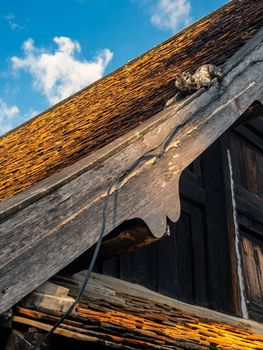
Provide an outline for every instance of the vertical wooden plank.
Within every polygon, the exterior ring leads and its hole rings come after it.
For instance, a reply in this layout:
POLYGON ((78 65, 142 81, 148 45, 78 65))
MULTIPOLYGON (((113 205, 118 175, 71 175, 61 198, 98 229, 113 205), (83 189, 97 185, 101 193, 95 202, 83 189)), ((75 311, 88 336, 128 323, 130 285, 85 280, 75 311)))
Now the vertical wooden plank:
POLYGON ((261 304, 263 307, 263 243, 261 248, 259 245, 254 245, 254 252, 257 269, 258 280, 261 292, 261 304))
MULTIPOLYGON (((193 249, 191 235, 191 217, 186 213, 182 211, 182 213, 180 221, 177 228, 177 233, 174 237, 176 244, 177 250, 176 261, 177 265, 178 281, 178 298, 185 302, 191 303, 195 303, 194 290, 194 277, 193 268, 194 264, 193 257, 193 249)), ((182 205, 182 209, 183 211, 183 203, 182 205)))
POLYGON ((157 290, 157 253, 156 248, 154 243, 135 252, 129 254, 125 254, 120 256, 120 277, 125 280, 142 285, 153 290, 157 290))
MULTIPOLYGON (((179 284, 178 280, 177 259, 178 261, 177 255, 178 253, 176 236, 178 235, 178 224, 169 223, 170 229, 170 236, 163 237, 157 244, 157 253, 158 263, 157 278, 158 292, 171 297, 178 298, 178 292, 179 284)), ((179 223, 181 220, 179 218, 179 223)), ((183 254, 183 252, 180 253, 183 254)))
POLYGON ((207 200, 206 198, 207 240, 209 277, 209 285, 211 304, 213 308, 219 311, 233 313, 235 310, 233 303, 232 281, 231 277, 232 273, 231 266, 231 262, 229 248, 230 243, 228 234, 226 218, 226 212, 223 189, 222 167, 219 141, 217 141, 203 154, 204 183, 205 185, 207 200))
POLYGON ((262 175, 263 171, 262 134, 263 123, 261 117, 247 122, 246 122, 231 133, 231 151, 233 163, 233 168, 234 176, 239 182, 237 189, 241 189, 237 192, 244 195, 243 201, 237 201, 237 210, 240 211, 244 202, 250 208, 249 217, 249 225, 245 225, 244 217, 239 214, 238 218, 241 242, 241 252, 243 273, 246 290, 246 296, 249 316, 257 320, 262 320, 261 316, 263 304, 263 254, 262 256, 263 241, 258 234, 260 225, 257 221, 257 217, 260 221, 258 206, 254 204, 254 197, 259 203, 263 196, 263 179, 262 175))
POLYGON ((206 307, 210 306, 210 303, 208 287, 208 274, 207 259, 206 238, 206 234, 204 224, 204 216, 203 218, 204 211, 204 207, 201 208, 195 205, 188 205, 191 216, 191 236, 193 253, 193 263, 194 285, 194 290, 195 302, 197 305, 206 307))
POLYGON ((120 258, 118 257, 114 257, 102 262, 102 272, 103 274, 118 278, 120 278, 120 258))
POLYGON ((219 142, 220 146, 220 154, 222 165, 222 172, 223 184, 222 188, 224 200, 224 213, 226 220, 226 226, 229 243, 228 250, 230 257, 231 267, 230 265, 231 271, 232 297, 234 313, 238 316, 242 317, 244 312, 247 317, 246 304, 245 300, 247 296, 243 295, 243 301, 245 310, 242 311, 242 293, 245 294, 244 286, 242 290, 242 285, 243 281, 239 281, 242 276, 238 276, 238 258, 236 249, 239 249, 239 247, 236 248, 236 240, 240 239, 237 229, 234 216, 238 214, 234 212, 237 209, 233 207, 232 191, 235 190, 231 188, 231 181, 233 181, 235 187, 235 183, 244 184, 244 172, 241 149, 241 144, 239 138, 232 131, 228 131, 222 135, 219 142), (228 149, 230 151, 231 163, 229 165, 228 149), (230 170, 230 165, 231 168, 233 179, 231 179, 230 170))
POLYGON ((263 249, 263 243, 261 248, 259 245, 254 245, 254 254, 257 267, 257 269, 258 281, 261 292, 261 304, 263 307, 263 252, 262 247, 263 249))
POLYGON ((140 279, 139 283, 148 288, 156 291, 157 289, 157 248, 155 243, 145 246, 145 247, 139 251, 138 250, 139 258, 139 265, 138 269, 140 272, 140 279))
MULTIPOLYGON (((235 155, 235 162, 239 162, 242 167, 238 167, 234 163, 234 168, 238 170, 238 173, 240 173, 240 168, 243 167, 244 182, 239 184, 249 191, 257 195, 263 199, 263 183, 261 174, 263 170, 263 118, 258 117, 254 117, 260 114, 256 114, 248 116, 251 118, 255 118, 249 121, 237 126, 233 131, 232 142, 236 144, 231 145, 233 155, 235 155), (237 146, 237 143, 239 143, 239 149, 237 146)), ((262 105, 260 105, 261 109, 258 113, 262 112, 262 105)))
POLYGON ((201 164, 201 160, 199 156, 198 158, 191 163, 186 170, 191 172, 196 182, 197 183, 201 186, 203 185, 202 172, 201 164))
POLYGON ((194 303, 194 292, 193 287, 194 283, 193 270, 191 231, 190 217, 182 210, 181 217, 177 223, 170 222, 170 236, 163 238, 158 244, 158 291, 166 295, 177 298, 185 302, 194 303))
POLYGON ((263 156, 261 152, 253 145, 248 141, 241 137, 242 152, 245 172, 245 188, 252 193, 256 194, 263 199, 262 184, 262 180, 263 156))
POLYGON ((225 149, 230 147, 231 152, 232 162, 234 181, 237 184, 241 186, 245 187, 246 180, 245 179, 245 173, 242 155, 242 151, 241 140, 239 136, 232 131, 228 131, 230 132, 225 133, 223 137, 221 137, 221 139, 224 144, 225 149))
POLYGON ((242 237, 242 254, 243 262, 245 273, 245 277, 246 283, 249 302, 253 302, 257 304, 262 304, 262 291, 260 287, 258 276, 257 265, 255 261, 253 244, 248 238, 244 237, 242 237))
MULTIPOLYGON (((257 175, 257 196, 261 199, 263 200, 263 153, 261 152, 256 152, 256 157, 257 175)), ((263 140, 263 135, 262 138, 263 140)))

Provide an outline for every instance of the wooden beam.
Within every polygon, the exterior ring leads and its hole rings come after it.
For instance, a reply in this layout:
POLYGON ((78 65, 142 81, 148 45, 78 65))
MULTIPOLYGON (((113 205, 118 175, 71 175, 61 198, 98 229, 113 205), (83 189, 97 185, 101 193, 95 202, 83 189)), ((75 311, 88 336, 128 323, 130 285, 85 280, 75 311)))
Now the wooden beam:
POLYGON ((256 119, 262 117, 263 117, 263 108, 262 104, 258 101, 255 101, 242 115, 237 121, 234 125, 236 127, 235 131, 238 131, 238 127, 240 125, 247 122, 256 123, 257 125, 257 123, 256 119))
MULTIPOLYGON (((99 252, 97 259, 97 264, 111 258, 112 257, 121 255, 125 253, 131 253, 136 251, 147 245, 157 241, 159 239, 154 236, 146 225, 142 221, 138 220, 130 220, 132 221, 127 221, 119 226, 103 239, 99 252)), ((85 269, 86 269, 91 260, 95 248, 94 246, 85 252, 65 268, 63 271, 67 273, 76 273, 85 269)))
POLYGON ((180 203, 178 189, 179 177, 184 169, 240 117, 243 112, 256 100, 263 101, 263 81, 258 72, 262 64, 263 42, 263 31, 259 31, 224 67, 224 77, 220 82, 214 81, 208 90, 202 90, 180 103, 167 108, 129 133, 64 170, 0 204, 0 245, 1 249, 0 264, 0 312, 4 311, 79 256, 96 242, 103 227, 104 236, 126 220, 139 218, 143 220, 156 238, 160 237, 166 232, 167 218, 175 222, 180 214, 180 203))
POLYGON ((224 171, 229 171, 228 164, 223 163, 222 154, 220 147, 220 140, 218 140, 206 151, 203 157, 203 166, 204 186, 206 190, 206 221, 207 231, 206 235, 208 274, 214 277, 209 279, 209 291, 211 298, 211 305, 214 309, 234 314, 240 315, 236 306, 236 302, 232 284, 234 276, 232 273, 232 265, 235 269, 235 263, 233 266, 233 257, 231 249, 233 243, 229 234, 229 222, 233 213, 229 204, 225 202, 226 198, 224 194, 225 189, 231 197, 231 189, 227 184, 225 177, 224 171), (222 284, 225 288, 220 288, 222 284))
MULTIPOLYGON (((198 306, 188 304, 160 294, 137 284, 135 284, 112 277, 95 273, 92 273, 91 279, 103 286, 117 292, 119 296, 122 295, 125 299, 125 295, 133 296, 135 299, 144 300, 153 304, 162 304, 168 306, 177 310, 182 315, 192 315, 212 321, 225 323, 231 325, 235 327, 241 327, 245 329, 250 330, 262 336, 263 336, 263 325, 251 320, 247 320, 243 319, 233 316, 221 313, 213 310, 198 306)), ((76 275, 72 278, 77 278, 76 275)))
POLYGON ((231 282, 232 303, 233 305, 235 315, 241 317, 246 316, 241 313, 245 311, 242 308, 242 294, 238 272, 238 260, 236 248, 236 243, 238 238, 237 235, 238 234, 235 221, 236 210, 233 195, 234 195, 232 187, 233 185, 232 181, 235 181, 230 177, 232 176, 231 171, 232 163, 230 163, 231 159, 228 154, 230 148, 229 141, 229 131, 220 138, 220 152, 222 175, 223 186, 222 187, 223 191, 224 205, 223 209, 224 211, 224 217, 226 221, 226 232, 228 240, 227 250, 230 258, 231 282))
MULTIPOLYGON (((144 287, 107 276, 92 273, 89 286, 98 291, 95 299, 89 290, 76 307, 70 318, 66 318, 60 328, 73 332, 67 335, 74 339, 78 339, 78 334, 84 334, 95 337, 91 339, 83 339, 83 341, 94 342, 98 339, 111 341, 120 345, 124 343, 137 349, 143 348, 174 349, 185 349, 189 343, 190 349, 206 349, 213 343, 219 347, 223 345, 227 348, 227 346, 234 345, 233 349, 243 349, 246 343, 247 348, 251 345, 263 346, 263 326, 255 322, 244 320, 192 305, 185 304, 151 291, 144 287), (122 302, 116 303, 112 296, 117 296, 122 302), (232 344, 234 337, 236 341, 232 344)), ((43 325, 52 325, 57 321, 59 314, 55 306, 48 314, 36 308, 32 309, 20 307, 15 308, 14 315, 12 319, 14 328, 19 324, 31 326, 42 329, 43 325)), ((73 276, 65 277, 54 276, 57 282, 70 289, 70 295, 75 296, 78 290, 73 286, 83 279, 82 273, 73 276)))
POLYGON ((56 313, 60 315, 64 314, 67 311, 74 301, 72 297, 68 296, 69 289, 60 286, 50 282, 46 282, 38 288, 27 296, 27 297, 23 299, 22 304, 26 307, 37 309, 41 311, 48 312, 51 310, 56 310, 56 313))
MULTIPOLYGON (((96 263, 100 263, 113 257, 134 252, 149 244, 156 242, 159 238, 155 237, 144 223, 140 220, 128 220, 119 226, 103 239, 96 263)), ((205 190, 198 186, 192 181, 188 180, 192 178, 192 173, 186 171, 180 180, 180 195, 194 202, 205 205, 205 190)), ((76 273, 87 268, 91 260, 95 247, 93 246, 76 259, 62 271, 66 273, 76 273)), ((167 225, 167 234, 169 234, 169 228, 167 225)))
POLYGON ((246 217, 255 223, 260 224, 262 228, 263 226, 263 204, 261 199, 260 199, 255 195, 238 185, 236 185, 236 193, 237 209, 240 214, 241 215, 246 217))

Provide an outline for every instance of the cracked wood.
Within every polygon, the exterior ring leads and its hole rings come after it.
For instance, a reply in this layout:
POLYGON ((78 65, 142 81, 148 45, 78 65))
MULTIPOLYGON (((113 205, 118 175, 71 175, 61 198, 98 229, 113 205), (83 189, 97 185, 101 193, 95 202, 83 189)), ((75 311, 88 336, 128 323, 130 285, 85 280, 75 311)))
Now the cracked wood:
POLYGON ((102 214, 108 190, 112 180, 122 174, 111 190, 105 217, 105 235, 124 221, 133 218, 143 219, 155 237, 161 237, 166 229, 166 216, 176 222, 180 213, 180 204, 178 190, 178 183, 181 172, 216 139, 239 118, 242 113, 256 100, 263 101, 262 80, 259 72, 262 72, 262 32, 258 32, 236 55, 228 61, 224 68, 225 75, 220 82, 215 81, 207 91, 201 90, 195 95, 179 104, 166 109, 129 133, 68 168, 4 202, 0 206, 1 213, 0 236, 1 253, 0 258, 0 312, 4 311, 77 257, 96 242, 102 223, 102 214))

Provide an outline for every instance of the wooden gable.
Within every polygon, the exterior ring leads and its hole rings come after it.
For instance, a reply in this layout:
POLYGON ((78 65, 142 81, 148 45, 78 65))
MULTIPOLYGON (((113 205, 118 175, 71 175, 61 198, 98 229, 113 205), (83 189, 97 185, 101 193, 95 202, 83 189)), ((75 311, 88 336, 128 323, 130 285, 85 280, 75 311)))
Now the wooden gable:
POLYGON ((2 297, 0 301, 0 312, 5 310, 77 257, 97 241, 100 233, 105 235, 125 220, 133 218, 140 218, 145 221, 154 237, 159 238, 166 232, 168 218, 173 221, 177 220, 180 214, 180 206, 178 183, 182 171, 240 117, 243 112, 256 100, 262 101, 263 83, 258 70, 262 63, 263 38, 261 30, 241 49, 227 61, 223 68, 224 75, 221 81, 214 81, 208 90, 202 89, 196 94, 178 104, 165 109, 124 136, 60 172, 1 203, 0 208, 2 253, 0 263, 0 281, 2 297))

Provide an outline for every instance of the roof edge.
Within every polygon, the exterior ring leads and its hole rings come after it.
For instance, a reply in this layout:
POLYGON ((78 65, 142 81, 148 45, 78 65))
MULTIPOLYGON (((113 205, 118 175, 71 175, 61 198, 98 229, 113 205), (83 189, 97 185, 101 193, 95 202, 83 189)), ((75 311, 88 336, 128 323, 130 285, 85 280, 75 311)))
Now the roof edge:
POLYGON ((14 128, 2 135, 0 135, 0 139, 8 135, 14 131, 26 125, 45 113, 65 103, 71 99, 79 95, 84 91, 91 88, 99 82, 110 77, 112 75, 116 73, 125 67, 128 66, 142 58, 143 56, 167 43, 183 33, 186 29, 189 30, 193 27, 199 22, 207 19, 213 15, 218 11, 228 7, 232 3, 237 0, 232 0, 225 4, 226 5, 221 6, 213 11, 207 15, 193 22, 193 23, 176 33, 172 36, 139 55, 125 63, 121 66, 99 79, 89 85, 85 87, 73 94, 62 100, 46 109, 32 118, 28 120, 14 128))
MULTIPOLYGON (((202 88, 194 94, 182 101, 163 110, 137 127, 105 146, 97 150, 91 154, 45 179, 40 181, 29 188, 1 202, 0 203, 0 222, 10 215, 48 194, 76 178, 80 176, 85 172, 100 165, 104 161, 144 136, 159 125, 190 104, 201 95, 208 90, 202 88)), ((248 55, 262 43, 263 39, 263 27, 239 50, 223 65, 223 78, 233 69, 248 55)), ((217 79, 214 79, 211 84, 210 87, 217 83, 217 79)))

